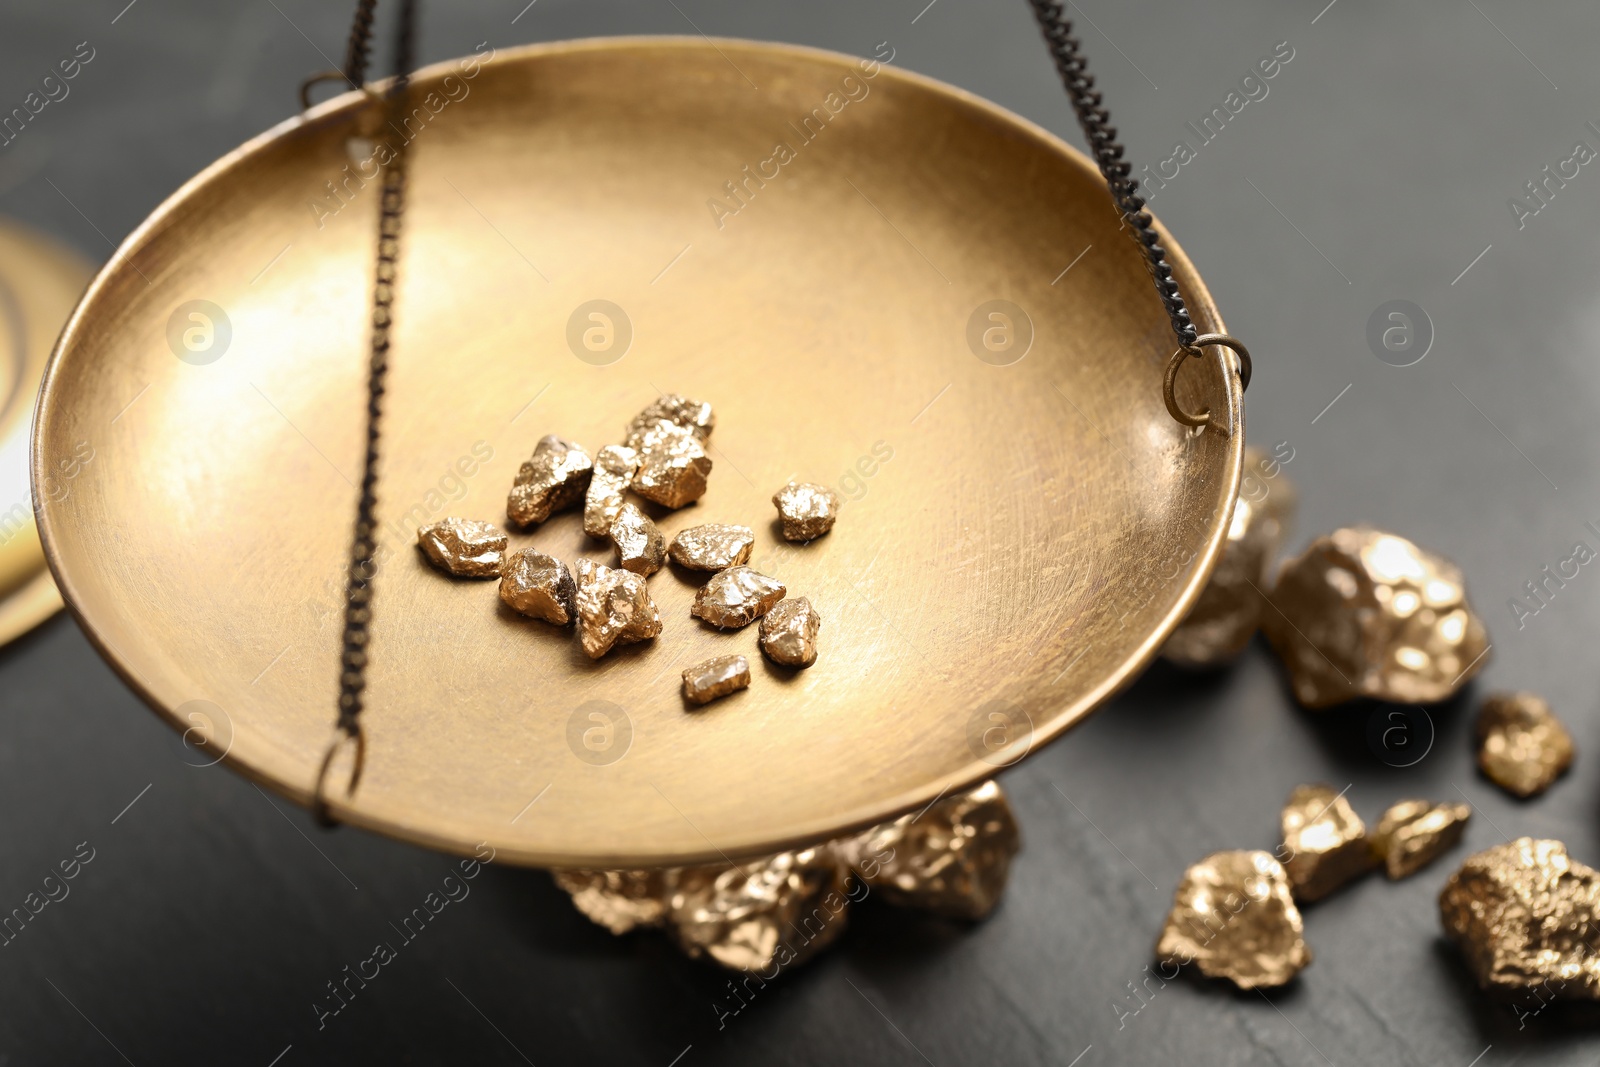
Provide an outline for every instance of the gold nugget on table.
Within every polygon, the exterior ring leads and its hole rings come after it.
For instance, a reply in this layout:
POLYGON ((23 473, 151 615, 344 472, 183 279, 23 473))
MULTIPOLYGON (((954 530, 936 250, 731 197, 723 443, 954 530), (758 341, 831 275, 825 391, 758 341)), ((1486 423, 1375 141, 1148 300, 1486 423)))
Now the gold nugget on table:
POLYGON ((1284 564, 1261 626, 1289 673, 1295 697, 1306 707, 1325 708, 1359 696, 1403 703, 1433 703, 1447 699, 1485 665, 1488 647, 1485 627, 1468 603, 1460 571, 1452 564, 1401 537, 1365 527, 1341 529, 1314 542, 1303 555, 1284 564))
POLYGON ((610 536, 616 549, 618 566, 644 577, 654 574, 664 566, 666 558, 665 538, 660 529, 637 505, 626 503, 620 510, 610 530, 610 536))
POLYGON ((669 548, 670 558, 685 568, 706 571, 715 571, 749 562, 755 536, 749 526, 712 523, 700 525, 683 530, 675 536, 669 548))
POLYGON ((1205 976, 1228 979, 1241 989, 1282 986, 1313 960, 1305 940, 1302 916, 1294 903, 1285 869, 1268 852, 1239 850, 1214 853, 1187 870, 1176 891, 1174 902, 1155 949, 1162 962, 1195 963, 1205 976))
POLYGON ((761 574, 747 566, 737 566, 719 572, 697 591, 691 614, 721 629, 742 628, 766 613, 786 595, 786 589, 783 583, 761 574))
POLYGON ((1410 876, 1456 845, 1460 840, 1471 813, 1470 807, 1462 803, 1435 803, 1414 799, 1401 801, 1393 805, 1383 814, 1372 838, 1373 851, 1383 861, 1388 879, 1396 880, 1410 876))
POLYGON ((572 574, 561 560, 532 549, 521 549, 510 554, 504 562, 499 589, 500 598, 509 606, 520 613, 561 626, 571 623, 574 617, 576 588, 572 574))
POLYGON ((441 521, 418 529, 418 547, 437 568, 459 577, 488 578, 498 577, 507 543, 507 537, 490 523, 449 516, 441 521))
POLYGON ((991 780, 969 791, 946 796, 919 813, 915 812, 836 843, 848 862, 873 891, 890 904, 921 909, 950 918, 975 921, 986 916, 998 902, 1006 887, 1011 861, 1020 848, 1018 826, 1001 786, 991 780))
POLYGON ((580 557, 576 562, 576 591, 575 602, 580 640, 585 653, 596 660, 618 645, 653 639, 660 634, 662 626, 658 609, 650 596, 645 578, 627 571, 610 568, 580 557))
POLYGON ((668 927, 681 947, 692 957, 706 956, 732 970, 764 972, 802 962, 834 940, 846 925, 848 904, 844 870, 832 847, 824 845, 743 862, 733 868, 726 862, 680 870, 670 902, 668 927))
POLYGON ((682 508, 704 495, 712 463, 695 432, 673 423, 658 423, 641 436, 639 446, 640 464, 632 483, 632 490, 646 499, 670 508, 682 508))
POLYGON ((780 665, 799 668, 811 666, 817 658, 816 640, 821 624, 820 616, 805 597, 783 599, 762 617, 759 632, 760 647, 770 660, 780 665))
POLYGON ((1234 507, 1224 551, 1198 600, 1164 645, 1163 654, 1169 661, 1191 668, 1217 667, 1232 661, 1246 648, 1259 625, 1266 606, 1263 592, 1271 587, 1268 571, 1283 539, 1295 506, 1295 493, 1289 480, 1281 474, 1269 481, 1256 473, 1270 463, 1260 449, 1246 448, 1244 485, 1234 507))
POLYGON ((545 522, 551 514, 574 504, 583 498, 593 472, 593 461, 581 446, 554 435, 547 435, 538 442, 530 460, 521 465, 508 499, 507 513, 512 522, 522 526, 545 522))
POLYGON ((594 459, 593 473, 587 489, 584 510, 584 531, 595 538, 608 536, 612 524, 623 507, 625 494, 638 468, 640 458, 633 449, 619 445, 609 445, 600 449, 594 459))
POLYGON ((556 884, 571 895, 574 905, 587 917, 618 936, 633 929, 660 926, 665 920, 670 883, 676 874, 671 870, 610 870, 558 869, 550 872, 556 884))
POLYGON ((1506 791, 1521 799, 1544 792, 1571 766, 1575 751, 1572 737, 1543 699, 1531 692, 1492 694, 1480 710, 1477 726, 1479 748, 1478 762, 1485 775, 1506 791))
POLYGON ((708 438, 715 424, 715 417, 710 404, 690 399, 677 394, 665 394, 644 409, 626 427, 626 442, 629 447, 639 449, 650 432, 661 423, 671 423, 689 430, 702 440, 708 438))
POLYGON ((1449 879, 1439 897, 1440 918, 1446 935, 1456 944, 1481 988, 1504 997, 1539 996, 1541 1004, 1554 990, 1564 997, 1600 999, 1600 956, 1595 950, 1596 931, 1600 929, 1600 873, 1570 858, 1562 842, 1522 837, 1472 855, 1449 879))
POLYGON ((836 522, 839 506, 839 496, 828 487, 815 483, 790 481, 772 497, 772 502, 778 509, 783 538, 791 542, 808 542, 828 533, 836 522))
POLYGON ((703 705, 748 687, 750 683, 750 670, 747 658, 742 655, 728 655, 707 660, 684 670, 682 674, 684 697, 695 705, 703 705))
POLYGON ((1342 794, 1325 785, 1301 785, 1292 792, 1282 812, 1282 832, 1288 857, 1284 866, 1296 899, 1309 902, 1322 898, 1347 882, 1371 869, 1376 862, 1366 835, 1365 825, 1342 794))

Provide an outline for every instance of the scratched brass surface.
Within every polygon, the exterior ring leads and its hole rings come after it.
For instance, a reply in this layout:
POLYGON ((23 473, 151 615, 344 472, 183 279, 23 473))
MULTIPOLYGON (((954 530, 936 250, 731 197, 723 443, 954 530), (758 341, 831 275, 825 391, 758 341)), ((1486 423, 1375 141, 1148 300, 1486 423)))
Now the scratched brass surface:
MULTIPOLYGON (((55 341, 94 271, 75 253, 45 237, 8 221, 0 221, 0 645, 7 643, 59 611, 63 603, 49 574, 32 514, 29 466, 30 424, 39 384, 55 341)), ((66 470, 53 467, 46 499, 71 492, 74 478, 68 476, 82 461, 68 447, 66 470)))
MULTIPOLYGON (((613 868, 690 863, 811 843, 921 807, 946 790, 972 786, 1079 720, 1148 663, 1204 582, 1224 536, 1242 459, 1242 399, 1213 356, 1184 369, 1184 406, 1212 405, 1232 432, 1187 433, 1165 413, 1160 382, 1172 339, 1147 277, 1089 163, 1045 131, 959 90, 886 66, 867 79, 851 58, 787 46, 667 38, 577 42, 500 52, 414 140, 379 509, 390 553, 377 580, 364 779, 347 798, 348 753, 333 765, 333 810, 347 822, 450 851, 487 841, 512 863, 613 868), (824 655, 811 670, 779 673, 755 653, 756 629, 723 634, 688 617, 696 582, 670 567, 650 581, 667 627, 661 637, 590 662, 566 630, 516 618, 485 583, 453 582, 416 557, 414 526, 450 514, 497 520, 518 466, 547 432, 599 449, 659 388, 711 401, 717 412, 710 491, 695 505, 660 519, 666 537, 709 520, 755 526, 753 564, 773 573, 827 617, 824 655), (830 484, 845 497, 837 529, 806 547, 780 541, 769 496, 792 476, 830 484), (684 666, 735 651, 761 671, 737 706, 690 714, 678 694, 684 666), (629 351, 605 366, 568 349, 568 318, 595 298, 621 305, 633 326, 629 351), (968 346, 974 310, 995 299, 1022 306, 1033 326, 1025 358, 968 346), (795 156, 719 229, 706 202, 782 139, 795 156), (848 74, 869 88, 804 145, 788 124, 825 105, 848 74), (627 731, 589 718, 598 700, 627 714, 627 731)), ((209 699, 226 712, 230 765, 304 804, 334 720, 339 585, 359 471, 364 347, 378 189, 371 184, 338 212, 309 208, 343 166, 359 100, 344 95, 246 144, 186 185, 130 237, 78 309, 46 376, 36 441, 36 474, 76 440, 93 440, 100 456, 43 524, 44 543, 67 598, 103 654, 169 722, 187 700, 209 699), (174 357, 167 322, 191 299, 220 305, 233 327, 228 351, 204 366, 174 357)), ((572 559, 609 560, 574 508, 511 540, 572 559)), ((1192 265, 1168 247, 1201 329, 1223 328, 1192 265)), ((424 93, 457 67, 446 63, 419 76, 424 93)))

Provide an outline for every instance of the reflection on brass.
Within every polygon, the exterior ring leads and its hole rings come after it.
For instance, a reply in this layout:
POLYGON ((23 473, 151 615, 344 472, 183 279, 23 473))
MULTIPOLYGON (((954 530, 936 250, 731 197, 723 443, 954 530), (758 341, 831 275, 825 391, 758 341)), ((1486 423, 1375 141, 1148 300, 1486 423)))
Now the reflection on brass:
POLYGON ((574 619, 576 586, 571 573, 561 560, 532 549, 522 549, 510 553, 504 560, 499 588, 500 599, 520 613, 562 626, 569 624, 574 619))
POLYGON ((1525 798, 1543 792, 1570 767, 1575 753, 1572 737, 1543 699, 1532 693, 1492 694, 1484 703, 1477 721, 1478 759, 1481 769, 1493 781, 1514 796, 1525 798))
MULTIPOLYGON (((1237 377, 1186 368, 1177 388, 1186 411, 1208 406, 1230 432, 1188 434, 1167 414, 1149 344, 1167 327, 1093 162, 1059 138, 972 94, 887 64, 776 43, 634 38, 555 42, 499 49, 471 83, 471 97, 438 115, 409 174, 379 521, 402 525, 444 472, 484 437, 494 451, 469 483, 468 502, 505 491, 536 439, 549 430, 593 446, 622 441, 622 428, 657 392, 650 383, 713 400, 719 423, 707 447, 727 485, 713 485, 707 519, 751 524, 763 538, 777 516, 710 444, 766 489, 795 474, 865 497, 845 508, 851 541, 824 545, 842 558, 771 568, 826 610, 826 683, 757 684, 739 697, 739 716, 656 715, 664 700, 681 702, 663 654, 615 655, 596 663, 558 641, 510 641, 500 605, 461 601, 425 566, 390 566, 377 579, 367 769, 356 792, 328 792, 333 815, 354 827, 467 855, 483 841, 500 863, 541 867, 654 867, 741 857, 841 834, 975 785, 994 774, 966 738, 974 697, 951 679, 1004 680, 1005 698, 1032 714, 1033 752, 1080 723, 1143 670, 1210 573, 1238 490, 1246 422, 1237 377), (654 285, 647 284, 691 238, 657 254, 655 238, 705 223, 736 146, 765 145, 849 75, 871 86, 865 105, 852 104, 823 134, 829 164, 802 180, 769 183, 736 217, 722 217, 747 257, 706 268, 695 246, 654 285), (1014 372, 931 379, 929 353, 948 353, 966 312, 953 304, 928 314, 942 277, 888 229, 876 207, 955 281, 958 304, 971 278, 1036 277, 1048 299, 1018 296, 1041 338, 1072 337, 1072 351, 1040 343, 1015 369, 1057 384, 1019 390, 1014 372), (557 738, 549 715, 601 698, 647 719, 621 764, 584 771, 557 738), (604 368, 528 347, 559 347, 577 301, 607 293, 638 315, 632 349, 604 368), (829 300, 823 336, 778 372, 759 349, 804 317, 811 272, 850 278, 849 299, 829 300), (501 233, 553 277, 561 299, 532 299, 501 233), (897 456, 872 478, 843 475, 880 426, 897 456), (1115 269, 1072 273, 1049 289, 1057 255, 1115 249, 1115 269), (557 87, 530 137, 530 86, 557 87), (558 783, 522 817, 511 821, 544 782, 558 783), (995 196, 995 174, 1029 174, 995 196), (431 622, 449 609, 448 648, 431 622), (598 160, 649 160, 649 166, 596 165, 598 160)), ((100 455, 38 525, 54 570, 98 653, 113 661, 167 724, 191 728, 176 706, 200 692, 224 705, 236 726, 227 762, 304 804, 316 779, 336 687, 340 567, 350 548, 352 488, 305 438, 347 471, 360 455, 365 411, 357 311, 371 299, 372 213, 357 202, 253 280, 305 220, 370 97, 351 91, 262 136, 182 186, 146 226, 132 227, 66 327, 42 388, 33 452, 34 485, 87 436, 100 455), (206 367, 183 365, 163 342, 198 283, 234 316, 232 348, 206 367), (173 533, 203 484, 205 551, 173 533), (240 560, 271 581, 239 581, 240 560), (285 662, 261 675, 273 655, 293 645, 285 662)), ((1166 245, 1201 331, 1226 331, 1203 278, 1178 245, 1166 245)), ((651 577, 653 598, 690 641, 710 643, 687 617, 693 586, 667 575, 651 577)), ((558 513, 536 545, 571 562, 580 553, 579 515, 558 513)), ((419 97, 458 88, 456 61, 421 69, 411 83, 419 97)), ((749 656, 755 633, 729 639, 749 656)))
POLYGON ((1383 861, 1387 875, 1392 881, 1410 876, 1456 845, 1460 840, 1471 813, 1470 807, 1462 803, 1434 804, 1425 800, 1405 800, 1392 805, 1383 815, 1372 837, 1374 853, 1383 861))
POLYGON ((1229 979, 1241 989, 1282 986, 1312 961, 1312 953, 1303 938, 1303 919, 1293 899, 1285 869, 1268 852, 1236 850, 1214 853, 1188 869, 1176 890, 1174 903, 1156 946, 1157 957, 1182 965, 1194 961, 1205 976, 1229 979))
POLYGON ((593 470, 592 459, 581 446, 552 434, 540 439, 530 459, 521 465, 508 499, 507 513, 512 522, 525 526, 545 522, 552 513, 582 500, 593 470))
POLYGON ((1555 993, 1600 1000, 1600 955, 1595 952, 1596 931, 1600 928, 1600 873, 1570 858, 1563 842, 1522 837, 1472 855, 1448 880, 1438 899, 1444 932, 1458 946, 1471 973, 1485 990, 1507 997, 1555 993))
POLYGON ((664 870, 610 870, 556 869, 551 872, 556 884, 571 895, 574 905, 588 918, 619 936, 635 928, 660 926, 664 921, 670 884, 675 872, 664 870))
POLYGON ((748 687, 751 679, 748 659, 742 655, 729 655, 710 659, 682 671, 684 697, 692 703, 702 705, 748 687))
POLYGON ((779 513, 783 538, 791 542, 807 542, 828 533, 834 525, 838 514, 839 496, 828 487, 814 483, 791 481, 773 495, 772 501, 779 513))
POLYGON ((618 566, 647 578, 661 569, 666 559, 665 539, 661 530, 637 505, 628 502, 622 506, 609 532, 617 553, 618 566))
POLYGON ((846 924, 848 902, 844 869, 830 844, 742 862, 737 868, 725 863, 683 869, 678 875, 670 901, 669 928, 682 948, 692 957, 707 956, 724 967, 744 971, 764 971, 801 962, 837 938, 846 924))
POLYGON ((1306 707, 1328 707, 1359 696, 1404 703, 1430 703, 1445 700, 1484 666, 1488 644, 1484 625, 1467 601, 1461 573, 1454 565, 1403 538, 1366 527, 1340 529, 1315 541, 1303 555, 1284 564, 1261 625, 1288 671, 1296 698, 1306 707))
POLYGON ((821 623, 820 616, 806 597, 784 599, 762 617, 759 633, 759 640, 762 651, 776 664, 794 667, 807 667, 814 663, 817 657, 816 640, 821 623))
POLYGON ((694 570, 716 571, 746 563, 750 557, 754 541, 753 531, 747 526, 711 523, 685 529, 675 536, 669 549, 671 558, 681 566, 694 570))
POLYGON ((499 577, 502 557, 507 545, 507 537, 490 523, 454 517, 448 517, 441 521, 418 529, 418 547, 437 568, 457 576, 479 578, 499 577))
POLYGON ((977 920, 987 915, 998 902, 1006 887, 1012 858, 1021 849, 1017 823, 1002 788, 993 779, 972 790, 947 796, 920 813, 915 812, 838 843, 847 861, 875 893, 880 893, 888 903, 930 911, 950 918, 977 920))
POLYGON ((675 394, 665 394, 649 405, 631 420, 626 429, 626 446, 635 449, 642 449, 648 436, 662 423, 670 423, 690 430, 702 441, 709 436, 715 424, 715 417, 711 405, 675 394))
POLYGON ((611 525, 623 506, 624 496, 638 468, 638 455, 633 449, 619 445, 607 445, 599 450, 595 457, 592 477, 585 497, 584 531, 595 538, 609 535, 611 525))
POLYGON ((1162 649, 1166 659, 1187 667, 1209 667, 1227 664, 1243 652, 1260 624, 1266 605, 1262 595, 1270 586, 1268 571, 1285 535, 1296 504, 1296 494, 1287 477, 1280 474, 1268 482, 1253 473, 1267 461, 1261 450, 1251 447, 1245 451, 1246 486, 1257 491, 1248 497, 1242 493, 1235 503, 1224 552, 1198 601, 1162 649))
POLYGON ((585 654, 597 660, 619 643, 625 644, 652 639, 660 634, 662 626, 658 609, 650 596, 645 579, 628 571, 610 568, 580 557, 576 562, 576 607, 580 640, 585 654))
POLYGON ((1309 902, 1320 899, 1350 880, 1371 869, 1375 863, 1365 826, 1342 794, 1325 785, 1300 785, 1293 790, 1283 810, 1281 819, 1286 859, 1284 865, 1296 899, 1309 902))
POLYGON ((761 574, 747 566, 737 566, 719 572, 698 590, 690 613, 719 628, 726 629, 743 627, 764 614, 785 596, 786 589, 783 583, 761 574))
POLYGON ((673 423, 658 423, 639 438, 640 465, 632 483, 635 492, 649 500, 670 508, 680 508, 695 501, 705 493, 712 462, 703 449, 700 437, 693 431, 673 423))

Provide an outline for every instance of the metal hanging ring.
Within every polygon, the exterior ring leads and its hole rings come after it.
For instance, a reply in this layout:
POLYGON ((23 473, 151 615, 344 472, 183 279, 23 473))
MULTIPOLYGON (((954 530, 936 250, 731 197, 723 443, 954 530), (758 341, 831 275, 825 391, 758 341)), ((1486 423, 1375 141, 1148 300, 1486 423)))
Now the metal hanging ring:
MULTIPOLYGON (((1194 345, 1177 349, 1169 360, 1164 376, 1163 397, 1168 413, 1181 424, 1192 427, 1204 427, 1213 420, 1208 408, 1193 415, 1184 411, 1176 398, 1177 374, 1188 357, 1202 357, 1204 348, 1213 346, 1230 350, 1238 356, 1241 391, 1248 388, 1252 370, 1252 360, 1246 347, 1237 339, 1225 334, 1206 334, 1197 337, 1194 345)), ((1222 366, 1225 374, 1231 369, 1224 360, 1222 366)))
POLYGON ((353 794, 361 777, 366 753, 366 738, 360 724, 356 723, 352 729, 342 729, 342 736, 334 739, 329 745, 320 766, 311 803, 311 812, 316 823, 326 829, 336 828, 340 823, 332 814, 326 797, 326 781, 334 758, 341 746, 348 740, 355 740, 355 762, 347 788, 347 794, 353 794))

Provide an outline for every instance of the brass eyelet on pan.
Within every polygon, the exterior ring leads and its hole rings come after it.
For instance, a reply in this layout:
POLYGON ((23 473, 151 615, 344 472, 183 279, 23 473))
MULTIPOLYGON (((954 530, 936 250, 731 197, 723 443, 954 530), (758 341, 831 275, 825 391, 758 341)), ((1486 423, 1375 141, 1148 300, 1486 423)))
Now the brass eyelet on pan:
MULTIPOLYGON (((1241 390, 1247 389, 1251 378, 1252 360, 1246 347, 1237 339, 1225 334, 1207 334, 1197 337, 1193 345, 1177 349, 1169 360, 1164 377, 1163 396, 1169 415, 1185 426, 1202 427, 1211 423, 1211 412, 1206 408, 1192 415, 1184 411, 1178 402, 1175 393, 1178 372, 1187 357, 1201 357, 1204 348, 1213 346, 1233 351, 1238 356, 1241 390)), ((1231 370, 1225 359, 1220 363, 1225 374, 1231 370)))

